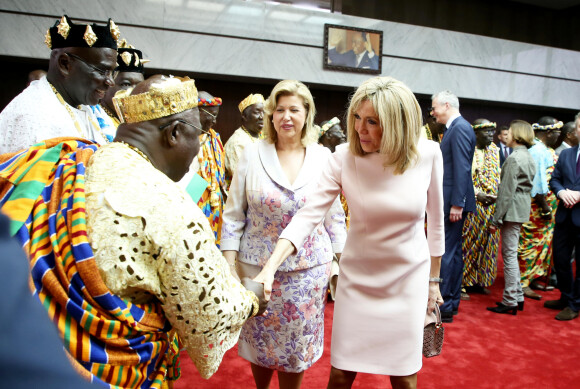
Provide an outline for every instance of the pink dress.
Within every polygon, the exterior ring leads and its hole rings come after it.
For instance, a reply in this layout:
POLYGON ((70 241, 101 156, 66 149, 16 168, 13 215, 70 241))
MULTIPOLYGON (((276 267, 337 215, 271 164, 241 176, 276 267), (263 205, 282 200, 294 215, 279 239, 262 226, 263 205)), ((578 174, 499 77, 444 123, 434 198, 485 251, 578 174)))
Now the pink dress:
POLYGON ((428 281, 430 266, 430 256, 441 256, 444 250, 442 177, 443 173, 442 157, 439 147, 435 142, 421 139, 418 145, 420 157, 417 163, 401 175, 393 175, 393 168, 383 168, 383 157, 376 152, 357 158, 349 152, 348 145, 341 145, 331 157, 321 177, 317 195, 310 197, 307 205, 298 212, 280 237, 289 240, 298 248, 322 218, 338 194, 343 190, 351 211, 350 229, 340 263, 341 270, 336 293, 331 352, 331 365, 344 370, 369 373, 402 376, 416 373, 422 367, 422 349, 423 329, 428 297, 428 281), (428 218, 428 240, 424 228, 425 212, 428 218))

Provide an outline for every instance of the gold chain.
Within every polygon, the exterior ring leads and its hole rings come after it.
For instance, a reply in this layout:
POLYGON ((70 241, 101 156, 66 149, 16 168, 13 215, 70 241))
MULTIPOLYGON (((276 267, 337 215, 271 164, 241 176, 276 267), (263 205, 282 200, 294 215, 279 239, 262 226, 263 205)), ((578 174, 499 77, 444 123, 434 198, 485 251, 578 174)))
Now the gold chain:
POLYGON ((127 143, 123 141, 114 141, 120 143, 126 146, 138 154, 142 157, 148 162, 152 164, 152 163, 148 156, 144 154, 141 150, 134 146, 127 143))
POLYGON ((242 125, 241 127, 246 134, 250 137, 252 142, 254 143, 259 140, 259 137, 255 137, 251 135, 249 131, 242 125))
MULTIPOLYGON (((57 98, 60 102, 65 108, 69 114, 74 123, 75 127, 81 136, 81 138, 86 138, 86 136, 83 132, 79 123, 76 116, 72 110, 70 105, 66 102, 64 100, 62 96, 51 83, 47 81, 57 98)), ((96 123, 89 116, 89 120, 94 129, 98 131, 106 143, 109 143, 107 138, 100 128, 100 126, 96 123)))
POLYGON ((106 104, 100 104, 102 109, 104 110, 106 114, 110 116, 111 118, 116 119, 118 119, 117 118, 116 114, 112 113, 105 105, 106 104))

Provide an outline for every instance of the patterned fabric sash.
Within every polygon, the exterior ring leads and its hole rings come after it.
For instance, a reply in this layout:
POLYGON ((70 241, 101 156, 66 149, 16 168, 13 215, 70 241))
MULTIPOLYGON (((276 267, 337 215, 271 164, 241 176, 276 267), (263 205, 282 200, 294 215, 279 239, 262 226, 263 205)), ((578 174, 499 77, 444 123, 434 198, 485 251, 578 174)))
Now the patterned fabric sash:
POLYGON ((165 379, 178 376, 173 369, 177 363, 170 331, 171 327, 158 303, 144 304, 133 304, 112 294, 101 279, 87 235, 85 204, 85 167, 98 146, 85 140, 70 138, 56 138, 37 144, 21 153, 0 155, 0 207, 12 220, 11 231, 19 240, 29 258, 34 293, 47 310, 50 317, 57 326, 65 347, 78 371, 86 378, 112 388, 163 388, 165 379))
POLYGON ((478 174, 473 174, 474 186, 488 194, 497 194, 500 178, 499 159, 498 146, 492 143, 484 150, 483 166, 478 167, 478 174))

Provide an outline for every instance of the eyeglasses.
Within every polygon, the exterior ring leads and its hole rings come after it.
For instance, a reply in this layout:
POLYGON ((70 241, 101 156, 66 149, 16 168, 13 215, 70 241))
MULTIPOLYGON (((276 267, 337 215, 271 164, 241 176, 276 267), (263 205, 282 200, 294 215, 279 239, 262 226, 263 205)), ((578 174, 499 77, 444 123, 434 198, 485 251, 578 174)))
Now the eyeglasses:
POLYGON ((87 61, 80 57, 74 54, 70 53, 64 53, 67 55, 78 60, 95 71, 101 76, 105 78, 113 79, 113 70, 108 70, 102 69, 98 67, 87 62, 87 61))
POLYGON ((217 115, 215 115, 212 113, 202 108, 199 109, 212 117, 212 118, 217 119, 217 115))
POLYGON ((182 119, 176 119, 171 122, 161 126, 158 128, 161 130, 165 129, 167 127, 176 121, 194 128, 195 129, 199 130, 202 134, 210 134, 210 132, 199 127, 182 119))

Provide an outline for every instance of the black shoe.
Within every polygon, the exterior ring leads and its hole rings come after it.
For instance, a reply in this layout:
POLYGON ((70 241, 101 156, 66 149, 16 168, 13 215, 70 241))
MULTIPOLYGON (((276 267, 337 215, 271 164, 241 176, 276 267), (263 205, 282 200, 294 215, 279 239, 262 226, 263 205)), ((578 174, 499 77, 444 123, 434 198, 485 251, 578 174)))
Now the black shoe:
MULTIPOLYGON (((517 303, 518 305, 518 309, 519 311, 523 311, 524 309, 524 301, 522 301, 517 303)), ((499 306, 505 306, 503 307, 507 306, 501 302, 497 302, 496 305, 499 306)))
POLYGON ((518 306, 507 306, 502 304, 495 307, 487 307, 486 309, 489 311, 502 314, 508 314, 517 315, 518 306))
POLYGON ((544 302, 544 307, 550 309, 558 310, 562 310, 568 306, 568 304, 564 301, 559 299, 557 300, 549 300, 544 302))
POLYGON ((473 293, 489 295, 491 292, 490 290, 480 285, 474 285, 465 288, 468 294, 469 293, 473 293))
POLYGON ((441 312, 441 318, 442 322, 447 323, 452 323, 453 321, 453 312, 443 311, 445 312, 441 312))

